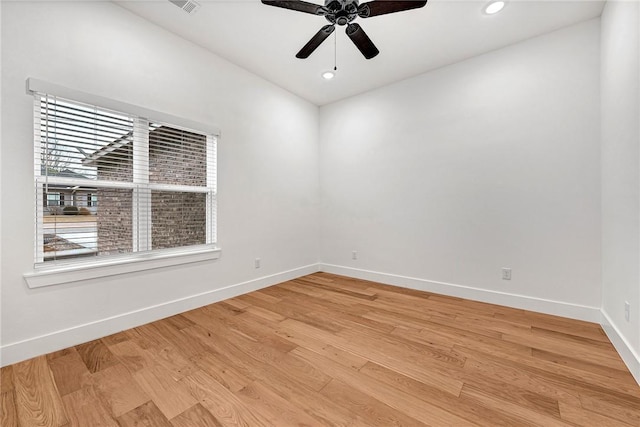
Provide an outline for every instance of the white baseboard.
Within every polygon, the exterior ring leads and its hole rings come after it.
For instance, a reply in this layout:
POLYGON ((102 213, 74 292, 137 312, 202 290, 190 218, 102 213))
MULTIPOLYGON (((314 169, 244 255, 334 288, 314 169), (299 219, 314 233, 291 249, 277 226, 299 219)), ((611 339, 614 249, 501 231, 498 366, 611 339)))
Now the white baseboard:
POLYGON ((319 271, 318 263, 259 278, 176 300, 84 324, 18 342, 8 344, 0 347, 0 366, 5 366, 35 357, 96 339, 193 309, 267 287, 319 271))
POLYGON ((403 287, 494 304, 586 321, 597 323, 601 321, 599 308, 567 303, 559 301, 549 300, 471 287, 404 276, 321 263, 320 271, 378 282, 385 284, 403 287))
POLYGON ((629 343, 614 324, 608 314, 603 309, 601 312, 601 319, 600 323, 608 337, 634 377, 640 386, 640 355, 637 354, 629 343))

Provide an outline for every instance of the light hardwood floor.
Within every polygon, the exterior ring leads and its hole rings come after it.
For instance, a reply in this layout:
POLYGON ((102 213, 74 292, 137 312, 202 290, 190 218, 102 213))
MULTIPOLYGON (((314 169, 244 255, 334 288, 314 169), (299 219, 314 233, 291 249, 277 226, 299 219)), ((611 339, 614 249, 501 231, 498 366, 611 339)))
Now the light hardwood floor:
POLYGON ((640 390, 599 325, 394 287, 322 273, 318 273, 10 366, 2 369, 0 426, 146 426, 150 427, 245 426, 465 426, 469 425, 508 426, 640 426, 640 390))

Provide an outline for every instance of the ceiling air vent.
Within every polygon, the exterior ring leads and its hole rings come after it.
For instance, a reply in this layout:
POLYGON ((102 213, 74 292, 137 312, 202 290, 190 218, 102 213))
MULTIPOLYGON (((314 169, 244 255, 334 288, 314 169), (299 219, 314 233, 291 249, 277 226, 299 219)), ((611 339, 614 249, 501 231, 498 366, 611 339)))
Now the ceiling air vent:
POLYGON ((196 12, 201 6, 200 4, 193 0, 169 0, 169 1, 183 10, 189 14, 196 12))

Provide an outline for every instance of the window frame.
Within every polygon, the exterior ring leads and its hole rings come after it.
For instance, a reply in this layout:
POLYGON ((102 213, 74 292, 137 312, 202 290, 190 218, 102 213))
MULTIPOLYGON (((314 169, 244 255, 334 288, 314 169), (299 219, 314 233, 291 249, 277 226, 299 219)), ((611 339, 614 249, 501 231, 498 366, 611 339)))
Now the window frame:
MULTIPOLYGON (((213 164, 214 168, 207 168, 206 207, 206 244, 195 245, 166 249, 136 248, 140 239, 132 239, 135 248, 143 251, 117 255, 109 255, 86 259, 81 258, 52 262, 46 262, 38 257, 38 245, 43 244, 40 232, 43 225, 38 223, 38 218, 42 218, 44 207, 42 203, 37 203, 34 221, 36 228, 35 242, 36 252, 33 271, 23 274, 29 288, 47 286, 175 265, 212 260, 219 258, 221 251, 217 244, 217 174, 217 143, 221 133, 217 127, 208 125, 111 99, 83 92, 35 79, 29 78, 27 82, 27 93, 33 97, 46 94, 135 116, 146 123, 155 122, 165 123, 169 126, 206 135, 206 155, 208 164, 213 164)), ((39 122, 34 124, 34 142, 36 146, 35 167, 36 200, 42 200, 44 196, 38 162, 39 144, 39 122)), ((87 180, 87 186, 96 188, 103 187, 112 187, 114 183, 87 180)), ((57 177, 56 182, 72 181, 77 186, 79 179, 57 177)), ((129 183, 118 183, 123 187, 134 187, 141 183, 135 180, 129 183)), ((134 227, 144 227, 145 221, 134 221, 134 227)), ((148 205, 148 218, 150 223, 151 209, 148 205)), ((132 216, 139 214, 133 209, 132 216)), ((163 185, 154 183, 154 187, 163 185)), ((149 226, 147 232, 152 233, 149 226)))

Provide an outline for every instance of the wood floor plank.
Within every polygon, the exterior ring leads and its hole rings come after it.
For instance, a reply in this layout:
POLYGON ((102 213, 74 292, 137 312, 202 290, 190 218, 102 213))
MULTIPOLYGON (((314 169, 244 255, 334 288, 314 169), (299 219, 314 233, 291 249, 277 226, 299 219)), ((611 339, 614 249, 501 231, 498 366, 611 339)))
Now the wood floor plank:
POLYGON ((131 373, 136 372, 144 368, 149 366, 153 363, 148 352, 139 347, 137 343, 132 340, 127 340, 110 346, 109 349, 116 357, 118 361, 128 369, 131 373))
POLYGON ((87 386, 61 397, 69 415, 69 427, 83 427, 87 426, 106 427, 118 427, 118 423, 104 407, 101 401, 97 396, 93 386, 87 386))
POLYGON ((518 425, 536 425, 552 427, 566 427, 572 425, 567 422, 562 420, 558 417, 554 417, 538 411, 499 398, 481 389, 465 384, 462 391, 461 395, 476 401, 478 405, 488 406, 494 408, 498 411, 518 418, 518 425))
POLYGON ((235 307, 239 309, 244 310, 249 307, 250 307, 250 305, 239 300, 235 298, 231 298, 231 299, 226 300, 226 303, 235 307))
POLYGON ((487 385, 487 391, 493 383, 493 388, 497 388, 495 384, 503 383, 521 390, 525 390, 534 395, 538 395, 545 396, 553 400, 566 402, 580 406, 579 393, 575 390, 567 390, 551 386, 545 380, 538 375, 520 369, 516 366, 502 363, 497 358, 483 357, 481 353, 471 353, 464 368, 465 377, 464 378, 465 384, 471 384, 477 382, 481 382, 485 378, 492 378, 491 383, 487 385))
MULTIPOLYGON (((240 348, 236 347, 219 338, 216 342, 221 345, 216 349, 226 354, 215 353, 219 366, 208 367, 207 374, 218 381, 215 387, 222 385, 229 389, 227 380, 230 375, 237 381, 243 381, 245 387, 256 381, 260 381, 291 404, 303 408, 304 411, 324 425, 339 426, 343 425, 356 426, 365 426, 356 414, 345 413, 332 402, 312 389, 314 382, 298 381, 290 381, 289 373, 285 374, 281 369, 273 369, 269 363, 250 356, 240 348)), ((244 387, 237 389, 238 393, 244 387)))
POLYGON ((310 364, 281 351, 277 348, 273 347, 267 347, 259 343, 246 339, 242 336, 231 331, 223 331, 219 330, 215 332, 221 341, 226 342, 258 361, 277 370, 292 381, 296 381, 301 382, 316 390, 320 390, 331 378, 326 374, 320 371, 310 364))
POLYGON ((242 401, 238 394, 244 387, 237 392, 233 392, 217 382, 214 378, 203 371, 199 371, 180 380, 186 387, 194 398, 196 398, 223 426, 244 427, 266 427, 271 425, 270 421, 258 412, 252 411, 250 407, 242 401))
POLYGON ((120 427, 173 427, 169 421, 153 402, 150 401, 124 414, 117 418, 120 427))
POLYGON ((453 350, 459 347, 464 347, 478 350, 500 357, 504 355, 510 355, 516 357, 529 357, 532 353, 532 349, 526 345, 504 341, 502 339, 476 334, 472 332, 447 326, 447 327, 425 322, 424 328, 418 331, 407 329, 400 329, 391 333, 395 335, 400 334, 410 340, 414 340, 418 342, 432 343, 441 346, 452 345, 453 350))
POLYGON ((14 382, 13 368, 12 365, 0 368, 0 393, 3 393, 12 391, 15 389, 14 382))
POLYGON ((107 346, 100 340, 96 340, 76 346, 75 348, 87 367, 88 370, 92 373, 98 372, 100 370, 116 365, 118 362, 107 346))
POLYGON ((330 332, 336 332, 342 329, 342 327, 336 324, 330 319, 319 320, 308 316, 306 309, 300 310, 300 305, 292 304, 281 300, 276 304, 269 303, 255 297, 253 293, 237 297, 243 300, 254 305, 274 312, 288 319, 294 319, 327 331, 330 332))
MULTIPOLYGON (((251 297, 256 299, 261 300, 269 304, 276 304, 281 301, 281 299, 274 297, 273 297, 262 291, 251 292, 251 297)), ((243 301, 245 295, 243 295, 236 298, 237 299, 243 301)))
POLYGON ((20 426, 45 426, 58 427, 65 426, 69 420, 63 406, 62 400, 56 387, 45 355, 13 365, 13 369, 15 389, 15 404, 20 426))
POLYGON ((149 324, 143 325, 126 331, 126 333, 132 341, 136 343, 140 347, 145 350, 153 350, 163 348, 170 345, 170 341, 166 338, 162 336, 161 331, 158 330, 158 326, 155 322, 149 324))
POLYGON ((246 376, 238 373, 236 369, 231 369, 227 359, 219 356, 217 353, 211 352, 207 354, 198 356, 193 359, 195 365, 212 376, 214 380, 232 392, 237 392, 252 382, 255 378, 246 376))
POLYGON ((165 318, 164 321, 172 326, 178 330, 182 330, 190 326, 193 326, 193 323, 184 316, 180 314, 165 318))
POLYGON ((62 350, 55 351, 46 355, 48 361, 54 360, 56 358, 64 356, 76 351, 77 350, 73 347, 69 347, 71 348, 60 349, 62 350))
POLYGON ((15 394, 14 390, 11 390, 0 393, 0 426, 7 427, 18 427, 18 417, 16 407, 15 398, 15 394))
POLYGON ((270 420, 272 425, 295 426, 310 426, 317 425, 317 421, 305 412, 303 408, 291 406, 286 400, 264 385, 259 381, 255 381, 238 392, 239 397, 249 406, 256 409, 256 410, 270 420))
POLYGON ((217 420, 213 415, 200 404, 196 404, 171 420, 170 421, 174 427, 223 427, 224 425, 217 420))
MULTIPOLYGON (((474 360, 481 360, 484 365, 488 364, 489 374, 498 375, 505 375, 505 380, 512 381, 520 377, 522 382, 533 382, 544 385, 548 393, 578 395, 582 393, 595 392, 612 399, 625 402, 635 407, 640 403, 640 388, 637 384, 629 386, 621 382, 612 381, 609 377, 586 371, 575 371, 570 368, 534 358, 529 358, 501 356, 497 356, 460 347, 461 350, 474 360)), ((470 364, 470 358, 466 362, 470 364)))
POLYGON ((289 383, 280 381, 269 381, 265 385, 284 399, 297 407, 301 408, 309 415, 315 419, 317 424, 329 426, 360 426, 364 427, 370 425, 358 413, 346 409, 340 405, 336 404, 336 396, 313 390, 300 384, 289 383))
POLYGON ((467 377, 464 382, 465 386, 473 386, 484 391, 492 396, 533 410, 542 413, 558 418, 560 418, 559 406, 558 399, 539 392, 532 391, 527 388, 523 388, 506 381, 499 380, 494 376, 477 374, 467 377))
POLYGON ((122 342, 127 341, 130 339, 129 335, 124 331, 123 331, 108 336, 103 338, 102 337, 102 342, 109 347, 118 344, 122 342))
POLYGON ((566 356, 538 349, 533 349, 531 354, 533 358, 539 359, 551 362, 557 365, 565 366, 573 369, 597 373, 609 377, 613 380, 620 381, 624 381, 629 383, 629 385, 633 386, 633 382, 631 382, 627 371, 615 368, 614 369, 591 362, 587 362, 574 357, 566 356))
POLYGON ((603 396, 599 393, 584 391, 580 394, 581 406, 588 410, 620 421, 630 425, 640 426, 640 402, 631 402, 619 399, 613 396, 603 396))
POLYGON ((285 353, 296 347, 288 341, 275 334, 272 328, 262 322, 252 321, 248 316, 240 315, 230 315, 223 310, 218 310, 217 305, 207 307, 207 313, 213 319, 231 327, 241 332, 255 341, 260 343, 270 348, 274 348, 283 353, 285 353))
POLYGON ((374 334, 369 331, 361 330, 355 330, 355 328, 350 328, 335 334, 352 342, 360 343, 364 346, 368 346, 375 342, 375 346, 382 351, 386 351, 392 354, 391 347, 401 351, 407 360, 411 361, 418 365, 431 363, 431 362, 454 368, 461 368, 465 364, 466 356, 452 348, 428 344, 427 341, 417 342, 406 339, 403 335, 399 334, 392 335, 388 334, 374 334))
POLYGON ((626 367, 618 355, 585 345, 541 336, 532 333, 527 335, 512 335, 504 334, 502 338, 505 341, 529 346, 533 348, 576 358, 585 362, 593 363, 613 369, 626 370, 626 367))
POLYGON ((172 354, 175 359, 181 358, 174 352, 166 355, 167 362, 170 362, 171 370, 176 370, 179 375, 181 370, 188 367, 185 364, 185 359, 207 351, 198 341, 191 340, 182 332, 195 323, 186 316, 182 316, 190 324, 181 329, 178 329, 166 319, 155 322, 147 327, 146 338, 152 338, 156 342, 152 347, 147 349, 153 354, 167 352, 166 348, 178 350, 184 356, 182 361, 176 360, 171 360, 172 354))
POLYGON ((118 417, 132 410, 150 400, 149 395, 143 391, 133 378, 128 370, 123 365, 119 364, 118 365, 102 370, 92 376, 91 380, 98 395, 105 406, 113 417, 118 417))
POLYGON ((352 412, 359 414, 369 426, 422 426, 426 425, 387 405, 368 394, 356 389, 349 384, 336 379, 334 379, 320 392, 328 397, 335 400, 341 406, 343 406, 352 412))
MULTIPOLYGON (((166 368, 171 374, 174 380, 178 380, 190 374, 198 369, 188 357, 195 355, 192 351, 185 350, 185 347, 180 347, 168 346, 158 350, 152 351, 146 350, 148 359, 166 368)), ((199 346, 202 350, 195 354, 196 355, 206 352, 206 348, 199 346)), ((184 335, 181 331, 177 332, 186 338, 185 334, 184 335)))
POLYGON ((180 383, 173 379, 170 372, 165 368, 159 365, 153 365, 133 373, 133 377, 142 390, 148 394, 156 405, 165 416, 169 420, 178 415, 197 403, 196 401, 180 383))
MULTIPOLYGON (((234 346, 222 339, 217 339, 218 346, 217 350, 224 352, 225 356, 216 352, 217 365, 206 369, 209 387, 214 387, 218 389, 217 394, 221 385, 229 389, 226 382, 231 375, 236 381, 244 381, 245 387, 258 380, 291 404, 299 407, 322 424, 338 426, 343 425, 356 426, 360 425, 364 426, 357 415, 345 413, 338 407, 311 388, 315 382, 297 381, 290 381, 289 373, 285 374, 281 369, 274 369, 267 361, 260 361, 260 357, 254 358, 240 348, 234 346), (210 383, 213 378, 217 379, 217 384, 210 383)), ((201 377, 199 381, 207 383, 206 379, 201 377)), ((221 417, 217 415, 219 420, 224 421, 221 417)), ((193 379, 193 376, 186 379, 193 379)), ((241 391, 243 387, 236 391, 241 391)))
POLYGON ((358 369, 366 364, 369 359, 333 346, 304 333, 288 329, 279 329, 275 332, 284 338, 289 340, 301 347, 309 349, 345 366, 358 369))
POLYGON ((49 361, 49 366, 53 374, 56 385, 61 396, 71 393, 80 389, 85 385, 89 384, 90 378, 90 373, 87 367, 77 351, 74 348, 73 351, 63 356, 55 358, 49 361))
POLYGON ((195 427, 202 426, 287 427, 292 425, 362 427, 403 425, 460 426, 640 426, 640 389, 600 326, 596 324, 382 284, 320 272, 203 307, 0 369, 0 423, 1 427, 48 426, 195 427))
POLYGON ((545 336, 558 339, 562 341, 571 341, 580 344, 584 344, 591 348, 601 348, 605 353, 609 353, 614 349, 612 344, 608 341, 604 341, 599 337, 595 338, 582 336, 579 332, 577 334, 559 331, 546 328, 542 328, 537 326, 531 326, 531 330, 533 334, 538 335, 545 336))
POLYGON ((278 322, 286 319, 287 318, 277 313, 267 310, 261 307, 247 306, 245 309, 245 313, 249 313, 262 318, 263 319, 270 322, 278 322))
POLYGON ((324 342, 330 342, 338 348, 375 362, 383 366, 389 367, 411 377, 429 384, 453 395, 458 396, 463 384, 458 378, 448 376, 444 373, 417 366, 396 353, 386 353, 382 351, 375 345, 362 346, 349 340, 349 339, 332 335, 311 326, 295 320, 288 319, 282 322, 282 331, 289 333, 301 333, 306 334, 324 342))
POLYGON ((426 384, 387 368, 371 362, 367 362, 367 364, 361 368, 359 372, 384 383, 385 385, 405 391, 415 396, 424 401, 444 409, 451 408, 455 408, 455 414, 473 423, 480 425, 503 426, 513 426, 518 424, 517 419, 498 412, 491 408, 468 403, 462 398, 452 396, 426 384))
POLYGON ((566 421, 576 425, 585 426, 612 427, 627 427, 635 425, 623 423, 620 420, 612 418, 608 416, 596 413, 578 406, 578 407, 562 402, 560 402, 560 408, 561 418, 566 421))
MULTIPOLYGON (((359 375, 355 370, 347 368, 326 359, 314 352, 301 348, 297 348, 290 353, 317 366, 325 366, 327 371, 332 373, 333 381, 338 380, 355 388, 371 397, 380 401, 412 418, 428 425, 434 422, 438 425, 451 425, 464 426, 473 424, 449 411, 430 404, 400 389, 392 390, 375 378, 359 375)), ((325 387, 322 392, 327 392, 325 387)))

